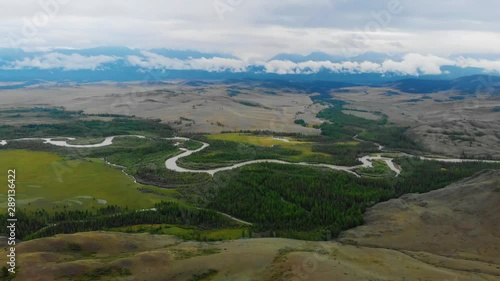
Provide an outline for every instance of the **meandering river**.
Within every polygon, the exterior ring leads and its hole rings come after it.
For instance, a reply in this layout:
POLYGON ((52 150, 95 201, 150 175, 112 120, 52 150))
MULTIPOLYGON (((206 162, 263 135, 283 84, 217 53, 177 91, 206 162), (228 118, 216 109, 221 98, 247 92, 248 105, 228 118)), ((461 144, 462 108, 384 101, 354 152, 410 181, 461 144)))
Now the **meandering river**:
MULTIPOLYGON (((369 168, 373 167, 373 161, 380 160, 384 161, 391 170, 395 172, 397 178, 401 172, 401 168, 394 164, 393 158, 383 157, 381 155, 371 156, 365 156, 359 159, 362 164, 357 166, 341 166, 325 164, 306 163, 304 162, 296 163, 272 159, 265 159, 246 161, 229 166, 220 168, 199 170, 188 169, 178 166, 177 161, 180 159, 202 151, 210 146, 208 143, 200 142, 202 146, 195 150, 189 150, 181 147, 182 153, 166 160, 165 167, 169 170, 182 173, 207 173, 213 176, 219 172, 231 170, 239 168, 248 165, 260 163, 273 163, 305 166, 329 168, 333 170, 342 171, 361 177, 361 176, 353 171, 359 168, 369 168)), ((108 137, 102 142, 97 144, 81 145, 73 145, 66 142, 76 140, 75 138, 28 138, 5 141, 5 140, 0 141, 0 145, 7 145, 8 142, 15 141, 41 140, 48 144, 56 146, 72 148, 95 148, 108 146, 113 144, 113 139, 120 137, 133 137, 145 139, 145 136, 135 135, 124 135, 108 137), (67 139, 65 140, 53 140, 55 139, 67 139)), ((445 162, 455 163, 468 162, 477 162, 500 163, 500 161, 488 160, 461 159, 441 158, 436 158, 418 157, 423 160, 445 162)), ((189 138, 177 137, 167 138, 165 140, 189 141, 189 138)), ((378 145, 380 150, 384 150, 382 146, 378 145)), ((419 156, 407 155, 411 157, 417 157, 419 156)))

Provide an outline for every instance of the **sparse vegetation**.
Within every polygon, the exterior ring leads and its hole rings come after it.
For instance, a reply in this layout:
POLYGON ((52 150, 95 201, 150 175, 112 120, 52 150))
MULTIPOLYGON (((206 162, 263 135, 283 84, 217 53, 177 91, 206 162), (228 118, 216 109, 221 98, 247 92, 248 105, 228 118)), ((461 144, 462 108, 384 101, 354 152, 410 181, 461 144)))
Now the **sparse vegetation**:
POLYGON ((298 125, 300 125, 304 127, 306 127, 309 125, 302 119, 297 119, 299 120, 295 120, 294 123, 298 125))
POLYGON ((387 96, 395 96, 402 95, 398 92, 389 90, 390 91, 388 91, 384 94, 387 96))
POLYGON ((68 251, 73 252, 81 252, 82 250, 82 248, 80 244, 76 243, 69 243, 67 247, 68 251))
POLYGON ((201 274, 194 274, 190 281, 205 281, 209 280, 213 277, 217 275, 218 271, 213 269, 208 270, 208 271, 201 274))
POLYGON ((230 97, 234 97, 239 95, 244 93, 238 90, 230 89, 232 90, 228 90, 228 94, 230 97))
POLYGON ((259 104, 247 101, 239 101, 239 103, 246 106, 255 107, 261 107, 261 105, 259 105, 259 104))
POLYGON ((102 278, 121 277, 133 275, 129 269, 115 266, 108 266, 106 267, 101 267, 93 269, 87 272, 82 276, 76 278, 75 280, 78 281, 91 281, 102 280, 102 278))
POLYGON ((394 172, 391 170, 389 168, 383 160, 376 160, 372 162, 374 163, 372 168, 359 168, 357 172, 361 175, 365 177, 380 178, 380 177, 385 178, 389 177, 394 176, 394 172))

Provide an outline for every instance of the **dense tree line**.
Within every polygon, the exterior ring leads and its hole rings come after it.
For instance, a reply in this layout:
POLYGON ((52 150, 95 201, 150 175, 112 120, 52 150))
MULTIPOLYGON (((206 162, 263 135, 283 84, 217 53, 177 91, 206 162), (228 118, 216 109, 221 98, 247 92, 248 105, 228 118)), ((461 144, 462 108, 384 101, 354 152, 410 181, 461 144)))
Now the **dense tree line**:
MULTIPOLYGON (((318 229, 329 231, 335 236, 342 230, 361 224, 363 220, 362 214, 366 207, 380 201, 387 200, 393 196, 393 192, 385 187, 382 182, 372 182, 368 185, 357 181, 346 173, 334 172, 312 168, 287 165, 265 164, 244 167, 224 185, 213 189, 217 193, 209 203, 208 207, 233 215, 244 220, 256 223, 255 231, 262 232, 281 232, 294 231, 318 233, 318 229)), ((310 239, 318 239, 318 237, 310 237, 310 239)))
POLYGON ((85 115, 83 111, 68 111, 61 107, 53 107, 49 108, 43 107, 35 107, 33 108, 29 108, 11 109, 1 110, 0 113, 13 114, 18 114, 14 117, 23 117, 22 113, 23 114, 27 114, 34 115, 37 117, 49 117, 53 119, 71 119, 81 117, 85 115))
POLYGON ((117 135, 136 134, 142 134, 155 135, 161 137, 169 137, 174 134, 174 130, 168 125, 161 123, 161 120, 156 120, 132 118, 115 118, 110 121, 92 120, 83 120, 76 118, 81 115, 73 112, 62 111, 57 109, 50 109, 50 116, 60 119, 70 119, 64 123, 48 124, 33 124, 18 126, 14 126, 6 125, 0 126, 0 135, 5 136, 9 139, 47 137, 105 137, 117 135))
POLYGON ((135 170, 132 174, 137 180, 139 182, 144 184, 153 185, 165 188, 175 188, 189 185, 202 183, 207 182, 211 180, 211 176, 206 173, 179 173, 168 170, 164 166, 160 167, 156 165, 146 165, 141 165, 134 168, 135 170))
POLYGON ((399 196, 410 193, 421 193, 430 191, 440 189, 448 185, 468 177, 472 176, 480 171, 492 169, 500 169, 500 164, 493 163, 477 162, 451 163, 432 161, 425 161, 418 158, 399 158, 394 161, 404 169, 400 177, 393 179, 395 188, 396 196, 399 196))
MULTIPOLYGON (((214 211, 183 206, 172 202, 162 202, 155 204, 155 210, 131 210, 114 206, 107 207, 94 212, 90 211, 73 211, 67 210, 50 214, 44 210, 39 210, 32 212, 17 211, 17 215, 18 221, 16 225, 17 238, 26 240, 50 236, 57 234, 64 233, 69 234, 79 232, 100 230, 119 227, 142 224, 172 224, 189 227, 195 227, 202 230, 232 227, 236 226, 235 222, 214 211)), ((6 214, 0 216, 0 220, 5 223, 8 220, 6 214)), ((5 236, 5 226, 2 231, 5 236)))
POLYGON ((374 204, 409 193, 419 193, 438 189, 486 169, 500 168, 500 164, 478 163, 445 163, 419 160, 415 158, 405 158, 398 161, 404 172, 397 178, 372 179, 368 178, 357 178, 346 173, 326 171, 313 168, 288 165, 262 164, 243 167, 228 177, 221 175, 216 177, 211 187, 204 187, 204 191, 211 194, 205 198, 209 208, 225 212, 241 219, 255 223, 254 227, 256 232, 266 232, 279 236, 315 240, 324 238, 326 233, 334 237, 342 231, 362 224, 364 210, 374 204))
POLYGON ((417 150, 421 150, 421 147, 408 137, 406 135, 407 128, 391 126, 387 124, 388 120, 385 116, 380 120, 371 120, 343 113, 343 108, 341 104, 336 106, 325 109, 318 114, 319 117, 330 121, 324 123, 319 126, 322 132, 322 135, 326 136, 336 141, 343 141, 352 140, 353 136, 357 135, 364 140, 376 142, 388 147, 400 149, 417 150))
POLYGON ((352 166, 361 164, 358 160, 358 158, 372 152, 378 151, 376 146, 372 143, 368 142, 361 142, 358 144, 352 144, 352 138, 349 140, 350 144, 335 143, 331 138, 320 136, 306 136, 298 135, 294 137, 299 141, 310 142, 315 142, 312 146, 312 152, 324 153, 322 154, 307 154, 303 155, 301 151, 287 148, 277 145, 270 147, 241 143, 232 141, 216 140, 210 140, 205 137, 197 136, 196 139, 210 143, 209 147, 202 151, 184 158, 179 159, 178 164, 183 167, 194 169, 200 169, 224 167, 236 163, 253 160, 264 159, 275 159, 293 162, 326 163, 336 165, 352 166))
POLYGON ((336 143, 326 140, 321 140, 321 142, 315 143, 312 150, 314 152, 326 153, 335 157, 337 163, 342 163, 342 165, 353 166, 361 164, 358 159, 358 158, 369 154, 378 151, 377 146, 370 142, 361 142, 357 144, 342 144, 336 143))
POLYGON ((260 146, 236 142, 219 140, 211 140, 205 139, 204 141, 209 142, 211 145, 200 153, 193 154, 188 157, 179 160, 179 165, 196 169, 205 168, 212 168, 229 166, 227 164, 259 159, 285 159, 289 156, 297 156, 301 154, 300 151, 284 148, 281 146, 277 145, 270 147, 260 146))

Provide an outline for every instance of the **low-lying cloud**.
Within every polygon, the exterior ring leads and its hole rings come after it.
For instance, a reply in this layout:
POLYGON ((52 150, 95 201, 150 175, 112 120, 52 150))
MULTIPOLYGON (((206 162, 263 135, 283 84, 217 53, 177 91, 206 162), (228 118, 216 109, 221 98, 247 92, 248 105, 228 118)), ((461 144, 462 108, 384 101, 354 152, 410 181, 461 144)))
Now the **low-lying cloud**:
POLYGON ((143 69, 188 70, 198 70, 212 72, 246 72, 251 67, 258 67, 266 73, 285 74, 311 74, 326 71, 334 73, 350 73, 354 74, 367 73, 410 75, 416 76, 423 75, 439 75, 444 73, 443 66, 453 66, 463 68, 471 67, 478 68, 490 73, 500 73, 500 60, 491 60, 460 57, 451 59, 432 55, 424 55, 416 53, 405 54, 400 61, 389 59, 382 62, 360 61, 344 61, 340 62, 324 61, 316 61, 294 62, 287 60, 273 60, 265 62, 249 63, 239 59, 215 57, 207 58, 194 58, 182 59, 163 56, 150 51, 142 51, 141 56, 135 55, 124 57, 100 55, 92 56, 84 56, 77 53, 67 55, 54 52, 11 62, 1 68, 6 69, 34 69, 93 70, 104 69, 113 65, 106 65, 120 60, 131 66, 143 69))
POLYGON ((133 56, 128 56, 127 61, 132 65, 148 69, 159 69, 182 70, 203 70, 211 72, 221 72, 225 71, 238 72, 245 72, 247 67, 246 63, 241 60, 216 57, 212 58, 201 58, 182 60, 175 58, 170 58, 147 51, 143 51, 142 54, 145 57, 133 56))
POLYGON ((481 59, 482 60, 468 58, 460 57, 457 60, 457 65, 461 67, 470 67, 481 68, 489 72, 496 72, 500 73, 500 62, 498 59, 497 61, 481 59))
POLYGON ((349 61, 338 62, 324 61, 311 61, 296 63, 290 61, 276 60, 264 63, 265 70, 269 73, 288 74, 294 74, 315 73, 326 70, 336 73, 378 73, 382 74, 389 73, 393 73, 403 75, 412 75, 416 76, 423 75, 436 75, 443 74, 442 66, 472 67, 481 68, 488 72, 496 72, 500 73, 500 61, 468 59, 461 57, 455 60, 445 58, 432 55, 425 55, 413 53, 404 55, 402 61, 396 61, 389 59, 381 63, 377 63, 368 61, 361 62, 349 61))
POLYGON ((2 68, 5 69, 11 69, 15 70, 32 68, 45 69, 81 70, 84 69, 95 70, 104 64, 107 63, 113 62, 119 59, 118 57, 106 56, 102 55, 96 56, 84 56, 75 53, 70 55, 68 55, 57 53, 50 53, 32 58, 25 58, 19 61, 15 61, 2 68))

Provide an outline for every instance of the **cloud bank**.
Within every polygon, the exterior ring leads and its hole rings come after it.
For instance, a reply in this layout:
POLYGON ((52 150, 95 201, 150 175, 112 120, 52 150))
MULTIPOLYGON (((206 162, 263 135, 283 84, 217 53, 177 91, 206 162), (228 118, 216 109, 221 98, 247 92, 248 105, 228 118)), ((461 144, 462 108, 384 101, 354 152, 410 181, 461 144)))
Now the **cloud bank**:
POLYGON ((209 57, 183 59, 168 57, 149 51, 141 51, 140 55, 131 55, 122 57, 105 55, 85 56, 77 53, 69 54, 63 54, 55 52, 51 52, 6 63, 1 69, 8 70, 33 69, 94 70, 100 70, 113 67, 113 63, 120 62, 126 65, 140 69, 185 70, 196 70, 212 72, 246 72, 256 68, 261 69, 266 73, 283 74, 312 74, 322 72, 359 74, 364 73, 390 74, 419 76, 420 75, 439 75, 444 73, 443 66, 452 66, 462 68, 472 67, 481 69, 487 73, 500 74, 500 60, 493 60, 469 58, 461 56, 453 59, 431 55, 426 55, 415 53, 405 54, 400 60, 388 59, 381 62, 344 60, 340 62, 325 61, 317 61, 293 62, 289 60, 275 60, 250 63, 241 59, 233 58, 209 57))
POLYGON ((132 65, 147 69, 160 69, 183 70, 202 70, 212 72, 221 72, 225 71, 238 72, 245 72, 247 67, 246 63, 241 60, 216 57, 212 58, 199 58, 195 59, 191 58, 187 60, 182 60, 175 58, 171 58, 167 57, 147 51, 142 52, 143 57, 135 56, 128 56, 127 61, 132 65))
POLYGON ((338 73, 393 73, 405 75, 435 75, 442 74, 441 67, 447 65, 454 66, 458 64, 451 60, 431 55, 424 55, 412 53, 404 56, 402 61, 386 60, 382 63, 378 63, 367 61, 361 62, 345 61, 337 63, 329 61, 311 61, 296 63, 289 61, 284 61, 274 60, 264 64, 265 68, 268 73, 288 74, 311 73, 316 73, 322 70, 326 70, 338 73))
POLYGON ((95 70, 102 66, 103 64, 113 62, 118 60, 118 57, 106 56, 102 55, 96 56, 83 56, 79 54, 74 54, 68 55, 57 53, 50 53, 32 58, 25 58, 22 60, 15 61, 2 68, 9 70, 16 70, 34 68, 47 70, 48 69, 78 70, 84 69, 95 70))

